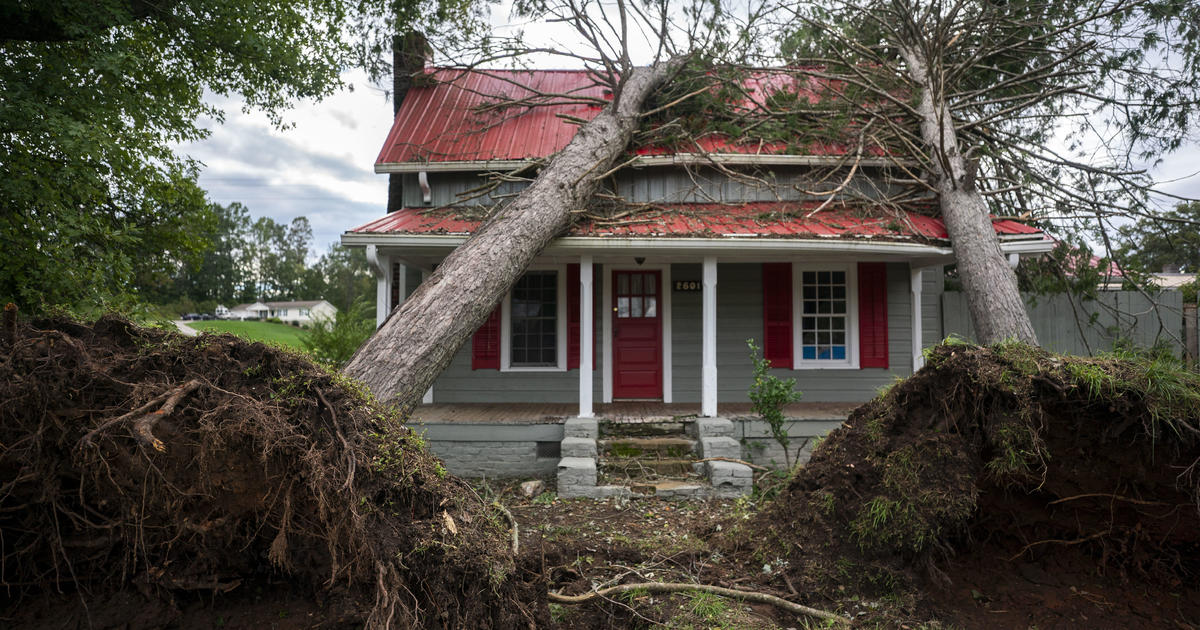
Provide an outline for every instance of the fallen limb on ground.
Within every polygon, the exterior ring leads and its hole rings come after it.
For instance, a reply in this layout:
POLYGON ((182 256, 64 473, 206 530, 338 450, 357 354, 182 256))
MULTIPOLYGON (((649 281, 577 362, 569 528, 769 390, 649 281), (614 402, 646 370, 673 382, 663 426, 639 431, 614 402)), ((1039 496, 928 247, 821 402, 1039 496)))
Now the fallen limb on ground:
POLYGON ((564 595, 552 591, 547 594, 551 601, 563 603, 582 603, 598 597, 606 597, 636 590, 651 592, 668 593, 698 591, 738 599, 770 604, 793 613, 811 616, 846 624, 850 623, 851 619, 837 614, 794 603, 772 595, 756 592, 738 590, 708 585, 681 583, 648 582, 640 583, 622 584, 578 595, 564 595))

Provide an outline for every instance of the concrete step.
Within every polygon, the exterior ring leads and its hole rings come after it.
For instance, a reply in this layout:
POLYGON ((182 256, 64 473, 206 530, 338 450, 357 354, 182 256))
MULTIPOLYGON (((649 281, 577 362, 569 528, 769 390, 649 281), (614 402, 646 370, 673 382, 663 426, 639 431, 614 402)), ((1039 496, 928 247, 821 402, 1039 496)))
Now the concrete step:
POLYGON ((712 489, 709 484, 693 480, 666 480, 662 481, 637 483, 630 484, 630 490, 634 496, 656 497, 670 499, 704 499, 712 496, 712 489))
POLYGON ((607 457, 600 460, 600 468, 603 472, 611 477, 625 477, 633 479, 638 479, 662 477, 681 477, 694 474, 693 459, 687 458, 615 457, 607 457))
POLYGON ((658 437, 678 435, 685 433, 687 423, 679 421, 643 422, 625 422, 603 421, 599 425, 600 436, 605 438, 624 437, 658 437))
POLYGON ((603 439, 599 442, 600 451, 606 455, 618 457, 639 457, 643 456, 660 457, 684 457, 693 455, 696 449, 696 442, 681 435, 677 434, 672 436, 654 437, 627 437, 603 439))

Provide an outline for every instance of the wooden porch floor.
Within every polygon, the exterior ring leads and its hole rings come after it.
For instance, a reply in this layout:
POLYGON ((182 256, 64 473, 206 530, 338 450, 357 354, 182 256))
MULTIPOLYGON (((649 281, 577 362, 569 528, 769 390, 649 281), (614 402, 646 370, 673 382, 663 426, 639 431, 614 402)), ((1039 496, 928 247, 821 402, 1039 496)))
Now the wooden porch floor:
MULTIPOLYGON (((412 422, 439 423, 506 424, 557 423, 578 413, 578 404, 534 403, 436 403, 417 406, 412 415, 412 422)), ((700 403, 665 403, 653 401, 623 401, 594 405, 597 418, 628 422, 654 421, 679 417, 699 416, 700 403)), ((810 403, 802 402, 788 405, 783 409, 787 417, 799 420, 818 420, 845 419, 860 403, 810 403)), ((752 416, 751 403, 725 403, 718 405, 718 415, 729 418, 752 416)))

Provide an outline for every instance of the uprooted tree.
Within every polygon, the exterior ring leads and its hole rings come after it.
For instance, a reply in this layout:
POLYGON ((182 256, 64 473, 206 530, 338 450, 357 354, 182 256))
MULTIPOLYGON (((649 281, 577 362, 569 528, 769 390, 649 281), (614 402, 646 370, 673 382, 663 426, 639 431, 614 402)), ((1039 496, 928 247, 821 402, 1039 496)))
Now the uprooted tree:
MULTIPOLYGON (((980 341, 995 342, 1009 337, 1036 342, 1013 275, 999 249, 987 215, 1042 221, 1063 231, 1084 230, 1114 252, 1109 237, 1113 219, 1163 216, 1154 205, 1155 190, 1146 168, 1184 142, 1195 117, 1200 75, 1196 70, 1200 6, 1171 0, 1028 0, 1000 3, 965 0, 835 0, 799 6, 785 26, 784 56, 791 63, 811 64, 816 75, 849 83, 879 108, 849 101, 848 106, 876 123, 876 132, 920 162, 913 171, 917 183, 936 195, 955 250, 958 270, 980 341)), ((1165 215, 1178 228, 1194 225, 1165 215)))
MULTIPOLYGON (((474 234, 441 263, 432 275, 390 315, 378 332, 360 348, 345 368, 345 373, 362 381, 378 395, 403 407, 416 403, 461 346, 482 323, 538 254, 569 227, 577 212, 587 207, 616 159, 627 148, 639 126, 649 95, 672 79, 697 52, 722 39, 715 20, 702 27, 710 12, 691 16, 696 28, 674 32, 668 3, 648 7, 621 1, 609 12, 599 3, 569 1, 537 6, 538 18, 568 22, 590 46, 589 56, 546 49, 537 52, 569 56, 587 63, 600 83, 612 90, 612 102, 595 101, 605 108, 592 120, 582 125, 568 145, 545 164, 530 185, 510 203, 495 210, 474 234), (651 35, 656 49, 648 66, 634 66, 628 44, 637 32, 651 35), (671 37, 683 37, 679 45, 671 37)), ((565 98, 577 101, 581 96, 536 94, 544 105, 565 98)), ((515 41, 508 50, 527 54, 515 41)), ((536 106, 538 102, 524 102, 521 106, 536 106)), ((491 55, 482 62, 497 60, 491 55)))

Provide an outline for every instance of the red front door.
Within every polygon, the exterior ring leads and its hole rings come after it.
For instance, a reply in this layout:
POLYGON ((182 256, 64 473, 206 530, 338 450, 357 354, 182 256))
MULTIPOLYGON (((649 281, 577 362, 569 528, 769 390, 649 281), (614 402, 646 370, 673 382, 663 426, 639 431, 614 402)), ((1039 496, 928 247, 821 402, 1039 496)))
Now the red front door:
POLYGON ((662 370, 661 271, 629 271, 613 270, 613 397, 620 399, 662 399, 662 370))

